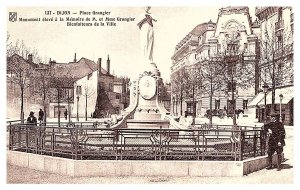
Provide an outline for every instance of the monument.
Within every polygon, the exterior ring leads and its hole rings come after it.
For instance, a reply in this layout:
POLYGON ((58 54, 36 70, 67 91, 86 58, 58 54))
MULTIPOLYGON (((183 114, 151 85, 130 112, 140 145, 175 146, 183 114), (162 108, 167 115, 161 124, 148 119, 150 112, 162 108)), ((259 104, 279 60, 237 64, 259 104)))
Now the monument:
POLYGON ((160 91, 163 84, 160 72, 157 67, 153 60, 154 30, 154 26, 153 22, 157 22, 157 20, 152 17, 150 11, 151 7, 145 7, 145 12, 140 20, 137 24, 140 30, 141 52, 141 59, 140 59, 143 69, 141 74, 135 79, 131 78, 130 95, 130 105, 126 109, 122 111, 122 121, 111 127, 115 128, 184 128, 180 124, 173 119, 169 114, 171 114, 164 108, 160 91))

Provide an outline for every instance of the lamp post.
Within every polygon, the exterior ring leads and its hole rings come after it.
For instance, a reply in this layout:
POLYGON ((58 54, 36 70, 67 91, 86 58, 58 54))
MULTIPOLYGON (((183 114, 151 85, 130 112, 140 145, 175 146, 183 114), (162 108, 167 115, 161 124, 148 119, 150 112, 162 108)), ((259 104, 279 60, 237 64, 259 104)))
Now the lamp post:
POLYGON ((178 105, 177 107, 178 101, 178 96, 176 94, 175 99, 176 104, 175 102, 176 115, 177 117, 178 113, 177 109, 178 105))
POLYGON ((77 95, 77 121, 79 121, 79 95, 77 95))
POLYGON ((280 122, 282 122, 282 105, 283 95, 281 94, 279 95, 280 99, 280 122))
POLYGON ((266 97, 268 89, 268 86, 265 82, 263 86, 262 86, 264 93, 264 104, 265 108, 264 115, 264 123, 266 123, 267 114, 266 113, 267 109, 266 104, 266 97))
POLYGON ((174 108, 175 104, 175 96, 172 97, 173 107, 173 115, 175 115, 175 108, 174 110, 175 106, 174 108))

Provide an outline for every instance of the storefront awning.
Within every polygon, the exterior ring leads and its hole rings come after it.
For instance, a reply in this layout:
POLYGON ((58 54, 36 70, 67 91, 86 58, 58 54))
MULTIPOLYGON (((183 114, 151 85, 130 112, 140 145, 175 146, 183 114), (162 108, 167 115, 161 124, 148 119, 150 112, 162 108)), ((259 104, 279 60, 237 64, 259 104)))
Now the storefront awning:
POLYGON ((264 94, 265 93, 261 92, 257 94, 251 101, 248 106, 249 108, 254 107, 264 98, 264 94))
MULTIPOLYGON (((288 86, 290 87, 285 87, 276 89, 275 92, 275 104, 280 104, 280 99, 279 95, 281 94, 283 95, 282 104, 286 104, 294 97, 293 86, 288 86)), ((266 97, 266 103, 267 105, 272 104, 272 93, 273 92, 269 91, 266 97)), ((264 94, 262 98, 257 104, 259 106, 263 106, 264 104, 264 94)))

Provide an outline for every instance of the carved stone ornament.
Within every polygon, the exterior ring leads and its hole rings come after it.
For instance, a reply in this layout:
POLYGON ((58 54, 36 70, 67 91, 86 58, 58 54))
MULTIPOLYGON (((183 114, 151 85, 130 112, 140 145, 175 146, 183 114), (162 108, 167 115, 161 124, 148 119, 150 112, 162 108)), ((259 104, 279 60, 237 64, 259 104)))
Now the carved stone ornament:
POLYGON ((143 98, 145 99, 148 100, 154 97, 156 93, 156 79, 150 76, 144 76, 140 79, 139 86, 140 93, 142 97, 143 98))

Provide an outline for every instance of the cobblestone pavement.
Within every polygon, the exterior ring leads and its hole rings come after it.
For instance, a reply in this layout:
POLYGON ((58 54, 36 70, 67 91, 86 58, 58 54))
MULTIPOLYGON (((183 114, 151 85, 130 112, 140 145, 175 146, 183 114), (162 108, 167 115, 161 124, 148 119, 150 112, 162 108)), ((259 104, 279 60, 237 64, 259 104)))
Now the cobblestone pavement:
POLYGON ((158 183, 171 184, 177 183, 204 184, 271 184, 291 184, 294 182, 293 178, 294 174, 293 161, 294 156, 293 153, 294 148, 293 143, 294 131, 292 127, 288 127, 290 128, 286 128, 286 146, 284 152, 286 160, 283 164, 283 169, 280 171, 275 170, 277 169, 269 170, 264 169, 250 174, 246 176, 240 177, 72 177, 55 174, 48 173, 11 165, 7 165, 7 184, 43 184, 47 183, 52 184, 126 184, 154 184, 158 183))

